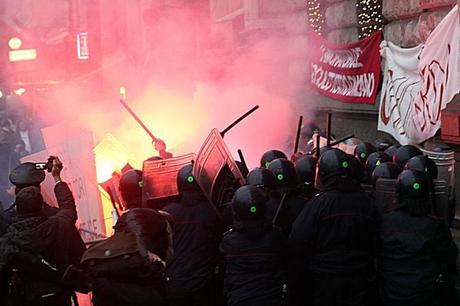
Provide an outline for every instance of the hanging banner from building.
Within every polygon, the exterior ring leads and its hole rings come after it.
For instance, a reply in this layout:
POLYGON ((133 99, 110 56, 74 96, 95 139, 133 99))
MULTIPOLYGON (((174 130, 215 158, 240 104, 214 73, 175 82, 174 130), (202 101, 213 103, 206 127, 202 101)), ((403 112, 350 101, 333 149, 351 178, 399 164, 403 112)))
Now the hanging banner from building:
POLYGON ((387 132, 396 138, 402 144, 418 144, 434 136, 441 125, 441 112, 460 90, 460 45, 460 23, 457 5, 441 22, 430 35, 425 45, 410 49, 402 49, 390 43, 384 44, 381 53, 385 57, 384 80, 382 91, 378 129, 387 132))
POLYGON ((413 126, 411 111, 413 111, 414 101, 418 95, 420 90, 421 82, 420 74, 418 72, 418 66, 420 55, 423 49, 423 44, 413 48, 401 48, 390 42, 384 41, 382 43, 381 54, 384 59, 384 72, 378 124, 378 130, 383 131, 391 135, 403 145, 409 144, 412 142, 406 131, 411 130, 413 126))
POLYGON ((309 51, 311 82, 312 87, 327 96, 340 101, 352 103, 357 103, 374 104, 380 80, 380 57, 379 53, 381 38, 381 31, 357 42, 345 45, 336 45, 329 42, 313 31, 309 33, 310 50, 309 51))
POLYGON ((441 125, 441 112, 460 90, 460 17, 457 4, 432 32, 425 43, 425 47, 421 54, 418 69, 422 80, 420 92, 414 104, 414 109, 412 113, 414 128, 408 131, 408 136, 416 142, 420 142, 433 137, 441 125))

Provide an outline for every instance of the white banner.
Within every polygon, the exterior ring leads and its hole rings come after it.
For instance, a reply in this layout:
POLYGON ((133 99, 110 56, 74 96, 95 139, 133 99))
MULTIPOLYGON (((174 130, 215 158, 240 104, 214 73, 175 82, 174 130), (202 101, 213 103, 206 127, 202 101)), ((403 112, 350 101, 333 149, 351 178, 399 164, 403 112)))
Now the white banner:
POLYGON ((406 132, 412 128, 412 118, 411 114, 414 102, 420 91, 421 78, 418 72, 418 64, 423 45, 407 49, 401 48, 390 42, 384 41, 381 46, 381 54, 384 59, 384 71, 378 125, 378 130, 386 132, 390 134, 403 145, 412 143, 406 132))
POLYGON ((63 163, 62 180, 69 184, 75 198, 78 215, 77 225, 84 240, 89 241, 105 237, 106 231, 100 194, 97 183, 96 174, 95 162, 93 150, 93 137, 91 132, 80 129, 67 124, 59 124, 42 130, 47 150, 49 154, 59 156, 63 163))
POLYGON ((382 93, 378 129, 390 133, 403 144, 412 143, 416 144, 424 141, 435 135, 441 124, 441 112, 452 99, 460 90, 460 18, 457 5, 455 6, 430 35, 419 57, 417 54, 419 47, 404 50, 389 43, 382 49, 382 54, 386 59, 384 71, 384 87, 382 93), (410 70, 415 65, 415 61, 419 61, 417 70, 410 70), (419 79, 415 76, 415 71, 419 73, 419 79))

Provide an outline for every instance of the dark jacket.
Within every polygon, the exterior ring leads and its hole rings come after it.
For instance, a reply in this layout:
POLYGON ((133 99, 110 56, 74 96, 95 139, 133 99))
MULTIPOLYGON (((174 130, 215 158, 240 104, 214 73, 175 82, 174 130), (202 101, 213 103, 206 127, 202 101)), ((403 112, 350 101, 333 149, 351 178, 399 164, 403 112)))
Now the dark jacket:
POLYGON ((380 217, 377 210, 366 195, 358 186, 351 185, 343 187, 333 187, 321 192, 307 204, 293 225, 289 242, 292 261, 299 266, 316 273, 348 274, 366 270, 372 267, 377 254, 379 221, 380 217))
POLYGON ((194 292, 202 288, 214 277, 215 271, 220 261, 218 248, 222 233, 220 220, 216 212, 208 201, 202 197, 197 198, 183 195, 180 202, 171 204, 163 210, 170 213, 174 221, 173 247, 174 253, 172 259, 168 261, 167 266, 166 274, 168 278, 168 292, 172 294, 188 292, 189 293, 194 292))
POLYGON ((279 306, 281 303, 283 281, 285 277, 286 247, 287 244, 286 237, 278 228, 266 227, 265 228, 246 230, 231 230, 225 234, 220 245, 220 250, 225 259, 226 267, 224 282, 224 292, 229 306, 243 305, 260 306, 279 306))
POLYGON ((88 291, 93 291, 93 305, 98 306, 133 306, 166 305, 164 267, 164 262, 167 257, 172 235, 172 231, 169 223, 165 222, 165 217, 157 211, 146 208, 135 208, 127 211, 119 218, 114 228, 115 232, 113 236, 90 247, 84 254, 80 267, 87 278, 83 284, 88 287, 88 291))
MULTIPOLYGON (((55 194, 59 205, 59 209, 55 216, 49 217, 42 214, 36 216, 24 218, 19 217, 15 218, 0 242, 0 271, 3 283, 9 279, 2 278, 9 276, 8 272, 15 267, 12 263, 12 259, 22 252, 34 255, 45 260, 60 273, 63 273, 66 268, 71 264, 78 263, 85 249, 85 246, 75 226, 77 215, 74 198, 69 188, 66 183, 61 182, 55 185, 55 194)), ((41 279, 40 275, 32 275, 27 271, 19 271, 18 274, 20 277, 19 288, 15 288, 18 292, 22 292, 25 299, 34 299, 41 295, 52 292, 69 297, 71 292, 62 287, 60 283, 56 283, 41 279)))
MULTIPOLYGON (((298 216, 301 212, 307 202, 306 200, 298 195, 294 192, 288 193, 282 206, 280 209, 278 216, 274 225, 280 227, 285 234, 289 235, 292 225, 298 216)), ((268 223, 272 224, 274 218, 277 212, 281 202, 283 196, 277 193, 273 193, 267 202, 266 206, 267 208, 266 217, 268 223)))
POLYGON ((172 251, 172 228, 170 223, 165 229, 165 217, 161 215, 158 211, 148 208, 136 208, 134 209, 130 209, 121 216, 114 227, 115 232, 122 232, 133 233, 137 236, 140 243, 141 251, 144 255, 148 251, 157 255, 165 262, 172 251), (166 232, 170 229, 171 233, 166 232))
POLYGON ((383 217, 380 237, 382 242, 381 258, 383 285, 383 293, 385 304, 390 305, 397 303, 408 305, 418 305, 423 303, 429 305, 438 305, 434 302, 440 299, 440 295, 436 296, 436 280, 441 273, 447 282, 455 278, 456 270, 455 266, 458 250, 445 224, 441 219, 430 216, 417 217, 409 215, 404 209, 386 213, 383 217))

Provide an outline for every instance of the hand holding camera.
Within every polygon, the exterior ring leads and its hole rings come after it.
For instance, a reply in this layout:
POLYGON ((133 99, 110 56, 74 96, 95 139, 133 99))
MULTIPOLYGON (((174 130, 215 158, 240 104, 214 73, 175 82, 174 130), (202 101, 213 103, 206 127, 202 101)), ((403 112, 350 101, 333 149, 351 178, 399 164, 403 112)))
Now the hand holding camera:
POLYGON ((63 168, 62 162, 61 162, 57 156, 50 156, 47 162, 39 163, 35 163, 35 168, 38 170, 45 170, 51 174, 55 180, 57 182, 61 181, 60 174, 63 168))

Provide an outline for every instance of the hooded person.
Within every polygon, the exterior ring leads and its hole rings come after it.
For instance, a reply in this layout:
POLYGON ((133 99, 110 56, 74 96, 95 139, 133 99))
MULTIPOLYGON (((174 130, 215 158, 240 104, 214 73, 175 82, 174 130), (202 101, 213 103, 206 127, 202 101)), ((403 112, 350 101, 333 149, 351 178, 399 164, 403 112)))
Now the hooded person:
POLYGON ((311 301, 312 305, 324 306, 333 305, 375 305, 373 298, 376 296, 375 284, 371 281, 375 276, 374 265, 377 253, 378 231, 380 220, 378 212, 370 199, 361 188, 358 181, 352 178, 354 172, 351 166, 350 157, 344 152, 338 149, 332 149, 323 153, 318 161, 317 178, 320 193, 316 196, 306 205, 293 225, 289 241, 290 261, 296 269, 298 274, 311 274, 313 283, 298 284, 292 294, 299 305, 306 301, 311 301), (310 290, 310 296, 305 296, 310 290))
POLYGON ((405 170, 399 175, 396 185, 400 207, 383 215, 380 237, 381 238, 382 300, 384 306, 389 305, 394 306, 411 305, 418 306, 457 305, 455 288, 456 262, 458 251, 444 220, 432 215, 432 205, 431 192, 433 183, 428 172, 413 170, 405 170))
MULTIPOLYGON (((77 214, 74 198, 67 184, 61 181, 60 174, 63 165, 56 156, 53 161, 51 173, 56 183, 54 190, 58 205, 54 216, 45 216, 43 209, 44 204, 40 189, 36 186, 24 187, 17 192, 15 203, 16 215, 6 234, 1 238, 0 255, 0 268, 1 282, 4 285, 6 281, 9 285, 8 292, 9 305, 70 305, 73 292, 64 286, 60 281, 60 276, 69 265, 78 263, 85 249, 75 225, 77 214)), ((2 294, 3 299, 6 294, 2 294)))
POLYGON ((172 237, 173 225, 172 218, 167 213, 147 208, 142 208, 142 171, 132 169, 125 172, 120 179, 119 189, 126 206, 124 212, 120 217, 114 227, 114 235, 103 241, 93 245, 85 252, 79 266, 70 266, 63 280, 72 284, 81 292, 86 293, 92 290, 92 301, 94 306, 131 306, 166 305, 165 272, 166 262, 172 255, 172 237))
POLYGON ((218 305, 221 300, 220 267, 221 262, 218 248, 222 235, 222 222, 216 210, 206 198, 192 173, 193 165, 189 164, 181 168, 177 176, 177 185, 180 196, 180 201, 169 205, 163 209, 173 217, 175 224, 173 237, 174 254, 167 263, 166 274, 168 278, 167 291, 169 305, 174 306, 190 305, 199 306, 211 306, 218 305))
POLYGON ((226 266, 224 281, 224 294, 228 306, 281 306, 283 294, 283 286, 285 278, 285 262, 286 238, 279 229, 266 220, 266 196, 261 190, 253 186, 249 185, 241 187, 236 191, 231 204, 234 217, 233 226, 224 236, 220 245, 220 250, 225 260, 226 266))

